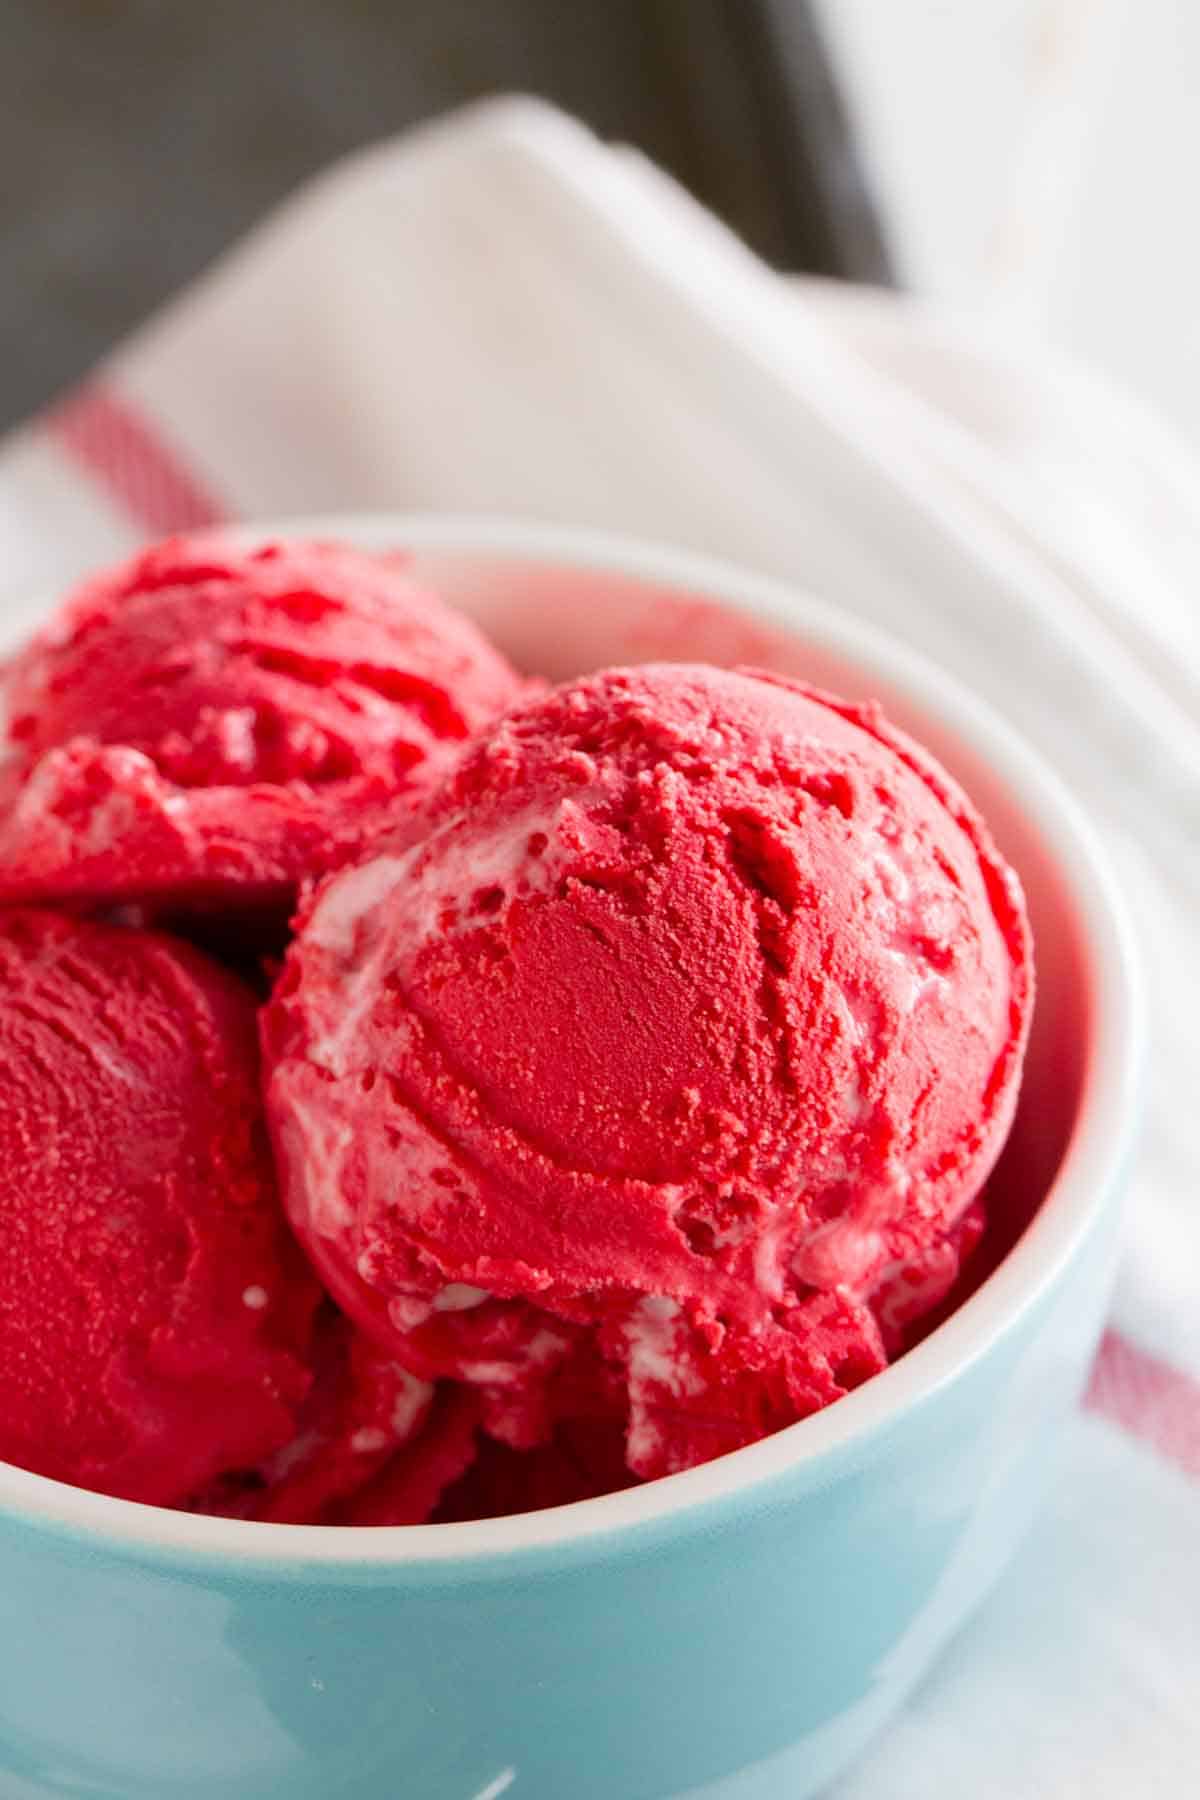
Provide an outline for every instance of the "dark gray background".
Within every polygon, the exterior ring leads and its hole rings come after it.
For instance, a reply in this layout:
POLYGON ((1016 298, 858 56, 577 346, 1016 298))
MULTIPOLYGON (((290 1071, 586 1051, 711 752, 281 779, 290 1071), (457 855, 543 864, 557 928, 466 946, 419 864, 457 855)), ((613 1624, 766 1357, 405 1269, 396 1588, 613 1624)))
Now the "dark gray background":
POLYGON ((639 142, 779 265, 854 276, 884 275, 883 249, 820 45, 800 0, 195 0, 0 0, 0 344, 0 427, 50 398, 305 176, 342 153, 465 100, 508 88, 539 92, 580 115, 604 135, 639 142))

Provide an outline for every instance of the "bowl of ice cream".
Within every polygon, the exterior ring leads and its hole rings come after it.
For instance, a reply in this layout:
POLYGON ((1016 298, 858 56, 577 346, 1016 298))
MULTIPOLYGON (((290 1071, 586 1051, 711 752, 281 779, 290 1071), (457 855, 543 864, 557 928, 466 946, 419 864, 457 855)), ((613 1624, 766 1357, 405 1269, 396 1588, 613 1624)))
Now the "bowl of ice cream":
MULTIPOLYGON (((298 1450, 270 1438, 296 1369, 305 1277, 277 1315, 282 1245, 247 1203, 233 1254, 177 1283, 197 1354, 181 1361, 177 1315, 155 1317, 104 1392, 122 1434, 42 1445, 55 1397, 26 1378, 25 1467, 0 1466, 0 1582, 10 1623, 0 1655, 0 1765, 13 1794, 499 1797, 798 1796, 821 1789, 898 1705, 1001 1570, 1037 1504, 1101 1325, 1135 1105, 1139 1037, 1136 986, 1120 908, 1090 832, 1049 771, 995 718, 930 665, 807 597, 689 555, 544 529, 454 520, 307 521, 283 534, 409 552, 408 573, 469 615, 522 672, 569 689, 523 703, 522 721, 466 755, 421 820, 315 894, 267 1015, 268 1106, 291 1226, 370 1347, 335 1345, 298 1450), (499 1444, 501 1486, 567 1405, 607 1426, 616 1370, 630 1482, 580 1500, 552 1469, 535 1509, 491 1516, 459 1466, 464 1430, 499 1444), (113 1460, 131 1427, 161 1445, 175 1405, 194 1466, 113 1460), (459 1504, 430 1523, 394 1524, 437 1458, 459 1504), (816 1223, 800 1249, 778 1223, 802 1165, 816 1223), (838 848, 866 811, 883 822, 849 872, 838 848), (1038 996, 1029 1031, 1028 941, 1011 865, 1024 889, 1036 948, 1038 996), (385 1462, 420 1418, 423 1468, 385 1462), (796 999, 793 957, 839 976, 796 999), (780 810, 807 821, 805 862, 777 833, 780 810), (345 1467, 366 1457, 373 1477, 349 1500, 345 1467), (338 1522, 308 1524, 315 1481, 338 1522), (480 1139, 480 1096, 503 1129, 480 1139), (253 1485, 221 1473, 257 1457, 253 1485), (760 1009, 779 1033, 739 1030, 760 1009), (179 1505, 210 1477, 204 1511, 179 1505), (971 1207, 986 1174, 987 1230, 971 1207)), ((232 882, 247 896, 237 931, 267 938, 295 832, 262 778, 283 772, 304 833, 337 783, 356 782, 354 816, 372 822, 472 730, 428 673, 383 682, 351 623, 306 659, 239 612, 231 627, 249 687, 200 738, 99 743, 110 687, 93 603, 70 680, 47 684, 75 734, 45 741, 0 833, 0 895, 21 908, 4 941, 23 1004, 66 977, 44 909, 102 889, 109 910, 181 905, 204 940, 232 882), (318 694, 301 728, 281 722, 281 680, 318 694), (370 759, 349 764, 345 714, 372 720, 370 759), (105 829, 63 836, 84 801, 105 829), (261 826, 227 800, 240 783, 261 811, 261 826)), ((189 986, 189 1046, 228 1082, 246 1032, 236 1003, 151 921, 131 976, 123 916, 88 923, 66 973, 96 1015, 84 1044, 97 1133, 120 1134, 101 1065, 115 984, 189 986)), ((161 1171, 152 1168, 98 1251, 126 1274, 110 1311, 144 1304, 121 1254, 161 1171)), ((263 1144, 233 1132, 226 1105, 214 1169, 233 1188, 257 1193, 263 1144)), ((137 1126, 158 1149, 215 1129, 178 1099, 137 1126)), ((26 682, 26 746, 50 717, 43 662, 26 682)), ((146 717, 180 675, 156 652, 141 672, 146 717)), ((303 628, 333 629, 302 581, 282 593, 303 628)), ((48 1310, 82 1370, 98 1334, 48 1310)), ((154 1280, 169 1289, 179 1245, 158 1232, 154 1280)), ((506 681, 467 643, 473 680, 506 681)))

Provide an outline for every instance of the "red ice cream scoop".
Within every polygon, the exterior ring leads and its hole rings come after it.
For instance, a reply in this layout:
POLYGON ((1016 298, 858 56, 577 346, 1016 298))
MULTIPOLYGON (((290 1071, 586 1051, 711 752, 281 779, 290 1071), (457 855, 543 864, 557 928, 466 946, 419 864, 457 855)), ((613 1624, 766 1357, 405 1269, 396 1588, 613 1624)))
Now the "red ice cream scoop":
POLYGON ((949 776, 879 714, 766 674, 666 665, 610 671, 567 685, 512 712, 466 757, 435 800, 426 839, 334 877, 310 906, 265 1021, 268 1107, 289 1215, 340 1304, 423 1379, 449 1375, 479 1389, 489 1430, 518 1447, 544 1441, 580 1404, 625 1415, 629 1468, 647 1476, 694 1464, 823 1406, 882 1366, 914 1320, 944 1297, 982 1221, 977 1198, 1012 1120, 1032 1001, 1031 946, 1021 892, 973 808, 949 776))
POLYGON ((334 544, 292 542, 245 550, 215 538, 170 539, 84 584, 9 667, 5 701, 12 756, 0 782, 0 901, 53 902, 84 908, 132 902, 159 914, 232 911, 286 915, 302 878, 329 871, 403 821, 472 735, 519 696, 524 684, 472 624, 412 581, 399 558, 380 558, 334 544))
MULTIPOLYGON (((319 1312, 310 1355, 315 1378, 298 1414, 293 1436, 254 1467, 232 1471, 191 1498, 191 1508, 200 1512, 279 1523, 340 1523, 350 1509, 386 1485, 389 1491, 402 1479, 407 1488, 413 1467, 420 1468, 427 1512, 472 1456, 476 1404, 464 1390, 464 1425, 455 1455, 446 1463, 441 1422, 445 1409, 431 1384, 420 1380, 326 1302, 319 1312)), ((394 1522, 423 1522, 423 1513, 394 1522)))
POLYGON ((172 1505, 224 1472, 257 1463, 290 1439, 311 1378, 305 1362, 318 1290, 282 1218, 260 1104, 254 999, 238 980, 188 946, 163 935, 19 909, 0 919, 0 1457, 42 1474, 121 1497, 172 1505))

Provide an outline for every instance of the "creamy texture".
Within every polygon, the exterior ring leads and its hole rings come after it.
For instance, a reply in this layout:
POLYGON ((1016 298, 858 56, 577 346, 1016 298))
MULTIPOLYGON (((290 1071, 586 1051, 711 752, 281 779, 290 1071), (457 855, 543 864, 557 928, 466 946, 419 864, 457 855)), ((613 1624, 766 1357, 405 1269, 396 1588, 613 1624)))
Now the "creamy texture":
POLYGON ((159 912, 268 912, 284 919, 301 880, 339 866, 382 835, 401 833, 434 778, 443 774, 468 738, 517 698, 524 684, 470 623, 411 582, 398 559, 373 557, 331 544, 279 543, 246 552, 216 538, 171 539, 85 584, 7 670, 5 701, 12 755, 0 771, 0 900, 68 902, 80 907, 132 901, 159 912))
POLYGON ((448 1375, 479 1387, 487 1428, 513 1445, 544 1441, 580 1399, 625 1419, 629 1467, 648 1476, 704 1459, 827 1403, 880 1367, 929 1297, 946 1293, 969 1239, 963 1225, 1011 1122, 1032 998, 1030 947, 1020 890, 966 799, 940 768, 879 717, 769 675, 666 665, 608 672, 567 686, 510 714, 461 762, 431 806, 423 842, 329 881, 310 908, 265 1021, 269 1109, 289 1213, 339 1303, 422 1379, 448 1375))

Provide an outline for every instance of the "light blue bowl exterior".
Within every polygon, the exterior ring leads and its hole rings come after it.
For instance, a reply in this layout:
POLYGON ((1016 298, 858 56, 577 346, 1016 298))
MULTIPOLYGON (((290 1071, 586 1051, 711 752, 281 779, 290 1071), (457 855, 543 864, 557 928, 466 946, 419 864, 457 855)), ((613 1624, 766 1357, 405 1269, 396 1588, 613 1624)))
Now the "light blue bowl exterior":
POLYGON ((986 1591, 1026 1527, 1046 1487, 1098 1333, 1110 1280, 1118 1183, 1115 1177, 1090 1234, 1057 1282, 976 1362, 888 1426, 752 1491, 608 1537, 467 1564, 308 1568, 121 1552, 9 1519, 0 1524, 0 1765, 4 1797, 83 1795, 105 1800, 520 1800, 803 1800, 850 1762, 986 1591))

